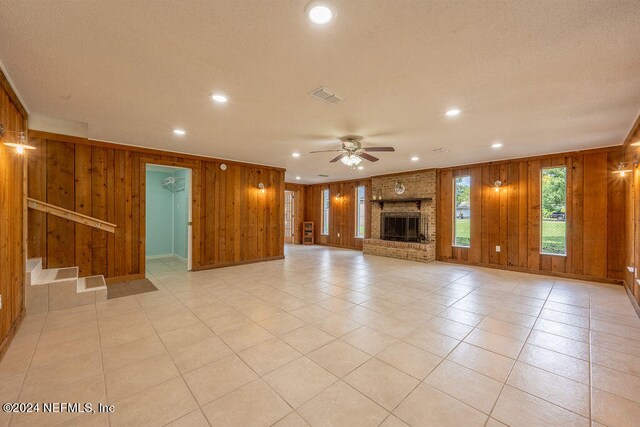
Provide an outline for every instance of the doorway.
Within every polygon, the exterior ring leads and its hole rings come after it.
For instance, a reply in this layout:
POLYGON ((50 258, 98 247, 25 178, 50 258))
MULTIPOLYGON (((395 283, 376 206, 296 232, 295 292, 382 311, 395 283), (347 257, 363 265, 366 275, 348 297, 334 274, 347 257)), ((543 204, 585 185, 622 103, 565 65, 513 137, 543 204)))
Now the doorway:
POLYGON ((295 217, 295 198, 294 191, 285 190, 285 195, 284 216, 285 234, 285 243, 295 243, 296 239, 295 232, 295 226, 296 222, 295 217))
POLYGON ((150 274, 174 271, 190 271, 192 267, 192 249, 191 245, 192 237, 191 186, 191 169, 178 167, 150 164, 146 164, 146 181, 145 206, 146 211, 145 232, 146 239, 145 250, 146 269, 150 274))

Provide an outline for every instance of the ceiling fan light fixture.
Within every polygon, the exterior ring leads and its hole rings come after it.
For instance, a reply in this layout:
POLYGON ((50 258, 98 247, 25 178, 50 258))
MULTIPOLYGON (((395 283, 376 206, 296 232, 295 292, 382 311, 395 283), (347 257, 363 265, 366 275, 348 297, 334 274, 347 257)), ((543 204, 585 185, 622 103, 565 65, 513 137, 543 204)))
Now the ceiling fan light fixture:
POLYGON ((342 163, 348 166, 355 166, 359 165, 362 161, 362 159, 358 156, 354 154, 349 154, 347 155, 346 155, 340 159, 342 163))

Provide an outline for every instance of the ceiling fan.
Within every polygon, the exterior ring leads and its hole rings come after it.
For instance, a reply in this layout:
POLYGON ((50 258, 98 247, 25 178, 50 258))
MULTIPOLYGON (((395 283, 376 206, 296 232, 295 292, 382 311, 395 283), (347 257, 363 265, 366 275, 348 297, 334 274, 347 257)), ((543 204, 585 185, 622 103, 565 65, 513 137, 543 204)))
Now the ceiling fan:
POLYGON ((362 143, 363 137, 355 135, 349 135, 338 138, 342 143, 342 148, 333 150, 326 150, 312 151, 309 153, 336 152, 341 152, 341 154, 329 161, 332 163, 339 161, 348 166, 357 166, 364 159, 373 162, 380 160, 376 157, 367 153, 372 152, 393 152, 396 150, 392 147, 362 147, 362 143))

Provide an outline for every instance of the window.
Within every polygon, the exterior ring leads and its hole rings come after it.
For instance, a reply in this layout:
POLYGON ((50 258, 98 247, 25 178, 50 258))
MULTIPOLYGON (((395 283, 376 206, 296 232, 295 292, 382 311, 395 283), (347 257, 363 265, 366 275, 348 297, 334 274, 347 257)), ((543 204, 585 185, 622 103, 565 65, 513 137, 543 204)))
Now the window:
POLYGON ((365 186, 358 186, 355 190, 355 201, 356 199, 355 216, 356 216, 355 221, 356 226, 355 235, 356 238, 364 238, 365 234, 365 186))
POLYGON ((323 189, 322 192, 322 222, 321 235, 329 235, 329 204, 330 200, 329 189, 323 189))
POLYGON ((454 246, 470 247, 470 176, 454 177, 454 234, 453 242, 454 246))
POLYGON ((541 172, 541 216, 542 220, 541 229, 541 253, 553 255, 566 255, 566 167, 543 168, 541 172))

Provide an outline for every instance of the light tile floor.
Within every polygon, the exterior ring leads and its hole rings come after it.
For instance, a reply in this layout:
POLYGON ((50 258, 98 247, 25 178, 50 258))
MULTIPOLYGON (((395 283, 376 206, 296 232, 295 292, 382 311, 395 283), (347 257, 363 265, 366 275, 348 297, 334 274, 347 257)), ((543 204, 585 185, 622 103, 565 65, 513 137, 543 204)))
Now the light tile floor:
POLYGON ((107 402, 116 406, 113 414, 80 415, 76 413, 0 414, 0 425, 105 425, 120 426, 165 425, 279 425, 353 425, 568 426, 631 426, 640 423, 640 323, 622 287, 440 263, 423 264, 371 256, 359 252, 321 247, 287 246, 285 260, 187 274, 184 264, 174 260, 153 260, 148 263, 149 276, 159 291, 26 318, 0 366, 0 402, 107 402))

